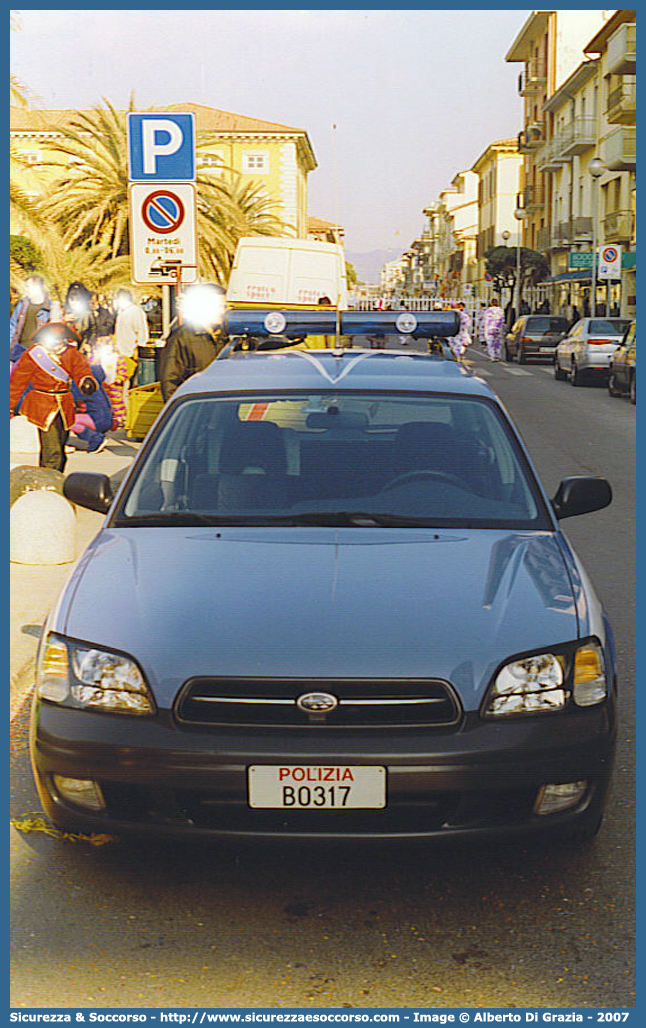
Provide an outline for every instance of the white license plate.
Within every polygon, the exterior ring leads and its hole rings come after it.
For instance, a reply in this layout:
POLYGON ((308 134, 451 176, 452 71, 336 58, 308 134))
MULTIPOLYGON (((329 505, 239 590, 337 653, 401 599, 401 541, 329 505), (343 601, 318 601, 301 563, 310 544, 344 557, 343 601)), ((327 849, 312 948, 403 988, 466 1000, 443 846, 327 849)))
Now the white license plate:
POLYGON ((248 768, 248 788, 249 804, 252 808, 333 810, 354 809, 375 809, 386 807, 386 768, 379 766, 270 765, 255 765, 248 768))
POLYGON ((552 354, 556 351, 554 347, 540 347, 539 350, 540 353, 548 353, 552 354))

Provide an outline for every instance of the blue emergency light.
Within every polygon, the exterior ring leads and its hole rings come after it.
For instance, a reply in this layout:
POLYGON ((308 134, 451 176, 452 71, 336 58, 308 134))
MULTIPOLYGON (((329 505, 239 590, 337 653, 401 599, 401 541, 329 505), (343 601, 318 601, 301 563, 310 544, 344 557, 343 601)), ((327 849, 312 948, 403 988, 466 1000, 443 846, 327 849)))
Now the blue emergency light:
POLYGON ((336 335, 340 336, 373 335, 384 336, 403 335, 415 338, 450 337, 458 334, 460 327, 459 315, 454 311, 338 311, 328 308, 323 310, 304 311, 284 309, 233 309, 225 311, 223 331, 230 336, 248 336, 259 337, 284 336, 290 339, 301 338, 310 335, 336 335))

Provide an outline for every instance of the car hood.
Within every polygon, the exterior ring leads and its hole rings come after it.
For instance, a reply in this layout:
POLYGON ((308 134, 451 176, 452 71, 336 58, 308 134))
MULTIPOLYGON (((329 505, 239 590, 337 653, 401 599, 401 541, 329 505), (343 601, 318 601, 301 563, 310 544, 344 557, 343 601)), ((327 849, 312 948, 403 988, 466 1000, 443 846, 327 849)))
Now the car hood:
POLYGON ((496 666, 514 654, 578 638, 581 582, 575 564, 558 534, 483 530, 448 530, 360 528, 172 528, 106 529, 97 536, 75 570, 50 625, 72 638, 128 653, 138 660, 161 708, 171 705, 181 683, 196 675, 311 677, 443 677, 453 682, 466 709, 476 708, 496 666))

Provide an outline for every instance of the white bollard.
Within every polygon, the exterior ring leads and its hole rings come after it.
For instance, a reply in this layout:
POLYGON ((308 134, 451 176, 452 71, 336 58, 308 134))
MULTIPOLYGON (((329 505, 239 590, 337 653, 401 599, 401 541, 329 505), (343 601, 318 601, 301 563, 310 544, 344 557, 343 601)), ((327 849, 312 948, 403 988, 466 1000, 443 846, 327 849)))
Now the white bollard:
POLYGON ((76 554, 76 512, 71 503, 58 493, 48 490, 34 490, 23 494, 10 507, 10 561, 18 564, 57 565, 74 562, 76 554))
POLYGON ((10 453, 40 453, 40 441, 37 427, 20 414, 10 419, 10 453))

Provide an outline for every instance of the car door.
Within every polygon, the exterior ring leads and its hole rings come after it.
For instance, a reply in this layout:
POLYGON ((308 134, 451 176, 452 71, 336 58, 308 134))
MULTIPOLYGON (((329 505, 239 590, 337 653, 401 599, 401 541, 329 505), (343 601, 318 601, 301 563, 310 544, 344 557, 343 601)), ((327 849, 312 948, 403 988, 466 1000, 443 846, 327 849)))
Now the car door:
POLYGON ((569 366, 572 352, 582 332, 584 324, 584 318, 576 323, 565 338, 558 344, 557 351, 561 367, 566 368, 569 366))
POLYGON ((618 346, 613 355, 611 366, 611 372, 614 376, 614 387, 622 391, 626 389, 626 360, 627 348, 623 343, 618 346))
POLYGON ((636 350, 636 329, 634 324, 629 327, 620 345, 613 356, 613 362, 616 367, 615 373, 615 377, 618 387, 626 392, 629 388, 630 378, 630 373, 635 364, 636 350))
POLYGON ((523 317, 516 320, 506 337, 506 344, 509 355, 515 355, 518 348, 518 341, 522 333, 526 318, 523 317))

